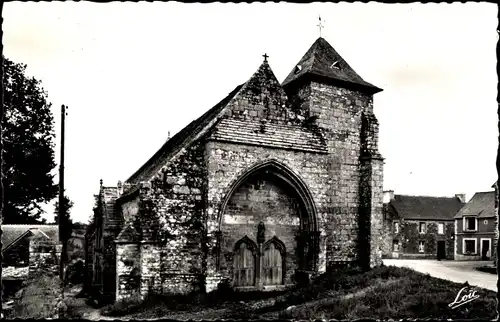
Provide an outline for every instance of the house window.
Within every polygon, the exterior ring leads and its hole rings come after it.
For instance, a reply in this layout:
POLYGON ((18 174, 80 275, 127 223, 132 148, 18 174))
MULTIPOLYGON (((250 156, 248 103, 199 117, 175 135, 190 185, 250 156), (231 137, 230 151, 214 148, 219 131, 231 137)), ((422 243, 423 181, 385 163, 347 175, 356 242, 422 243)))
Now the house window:
POLYGON ((419 241, 419 252, 423 253, 425 250, 425 241, 419 241))
POLYGON ((465 239, 464 242, 464 254, 475 254, 476 252, 476 240, 474 239, 465 239))
POLYGON ((477 230, 476 221, 477 219, 474 217, 464 217, 464 226, 465 224, 464 230, 469 231, 475 231, 477 230))
POLYGON ((399 241, 397 240, 393 240, 393 250, 394 252, 398 252, 399 250, 399 241))
POLYGON ((444 223, 438 223, 438 234, 444 234, 444 223))
POLYGON ((419 233, 423 234, 424 232, 425 234, 426 226, 425 222, 420 222, 419 225, 419 233))
POLYGON ((397 233, 395 234, 399 233, 399 224, 398 222, 394 222, 394 233, 397 233))

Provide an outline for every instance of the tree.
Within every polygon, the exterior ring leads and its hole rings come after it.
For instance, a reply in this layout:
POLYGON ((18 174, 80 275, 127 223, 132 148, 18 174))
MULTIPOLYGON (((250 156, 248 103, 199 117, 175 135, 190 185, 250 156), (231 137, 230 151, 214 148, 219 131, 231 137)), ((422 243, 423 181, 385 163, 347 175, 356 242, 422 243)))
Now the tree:
POLYGON ((54 175, 50 173, 56 166, 54 158, 54 141, 53 116, 50 109, 51 104, 47 102, 47 94, 41 86, 41 82, 25 75, 26 65, 15 63, 2 56, 4 73, 3 81, 4 117, 2 121, 3 157, 2 169, 3 173, 4 197, 3 224, 26 224, 43 222, 41 216, 44 212, 40 205, 53 199, 57 194, 57 184, 54 184, 54 175))
MULTIPOLYGON (((64 196, 64 212, 66 216, 66 218, 70 218, 70 211, 74 204, 65 194, 64 196)), ((59 201, 56 201, 55 204, 54 214, 55 214, 54 218, 54 222, 57 224, 59 224, 59 201)))
MULTIPOLYGON (((61 224, 60 223, 62 241, 64 242, 68 240, 71 236, 73 231, 73 222, 70 216, 70 211, 73 206, 73 202, 65 195, 64 196, 64 207, 63 220, 61 224)), ((54 220, 58 225, 60 220, 59 217, 59 203, 60 202, 56 201, 55 206, 55 216, 54 220)))

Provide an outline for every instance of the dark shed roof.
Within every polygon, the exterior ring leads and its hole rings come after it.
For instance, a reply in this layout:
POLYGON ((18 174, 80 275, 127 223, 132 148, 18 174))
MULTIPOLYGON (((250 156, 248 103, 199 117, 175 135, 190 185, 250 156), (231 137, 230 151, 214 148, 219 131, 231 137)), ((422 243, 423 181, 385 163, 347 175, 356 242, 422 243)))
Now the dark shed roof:
POLYGON ((59 242, 59 229, 58 225, 21 225, 1 225, 2 235, 1 239, 2 243, 2 251, 8 248, 25 236, 30 235, 37 237, 48 239, 57 243, 59 242))

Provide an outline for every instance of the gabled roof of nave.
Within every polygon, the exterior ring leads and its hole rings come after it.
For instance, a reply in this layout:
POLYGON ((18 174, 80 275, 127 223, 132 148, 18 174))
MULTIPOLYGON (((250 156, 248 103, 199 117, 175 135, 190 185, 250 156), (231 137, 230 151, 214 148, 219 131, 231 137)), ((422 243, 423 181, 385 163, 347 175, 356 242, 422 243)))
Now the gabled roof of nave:
POLYGON ((319 37, 300 60, 283 82, 282 85, 285 87, 309 76, 319 78, 339 85, 342 87, 353 87, 367 93, 374 94, 383 90, 363 80, 328 42, 324 38, 319 37))
POLYGON ((125 183, 136 184, 143 180, 147 180, 163 166, 164 160, 171 158, 184 148, 188 147, 194 141, 206 133, 224 116, 225 112, 231 104, 232 101, 240 95, 244 95, 254 90, 259 86, 279 86, 273 89, 279 91, 278 95, 283 97, 286 101, 286 95, 267 62, 268 61, 264 61, 248 81, 243 84, 238 86, 225 98, 200 117, 192 122, 167 141, 155 154, 126 181, 125 183))

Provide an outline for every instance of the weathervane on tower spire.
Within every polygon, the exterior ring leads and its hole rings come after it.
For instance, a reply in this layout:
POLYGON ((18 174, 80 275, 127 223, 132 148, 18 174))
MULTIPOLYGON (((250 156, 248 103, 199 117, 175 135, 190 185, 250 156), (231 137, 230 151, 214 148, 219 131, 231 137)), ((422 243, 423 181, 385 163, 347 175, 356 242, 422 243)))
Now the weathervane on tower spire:
POLYGON ((317 17, 319 18, 319 22, 317 26, 318 26, 319 30, 319 35, 321 38, 321 32, 322 28, 324 28, 323 24, 322 26, 322 21, 321 16, 317 17))

